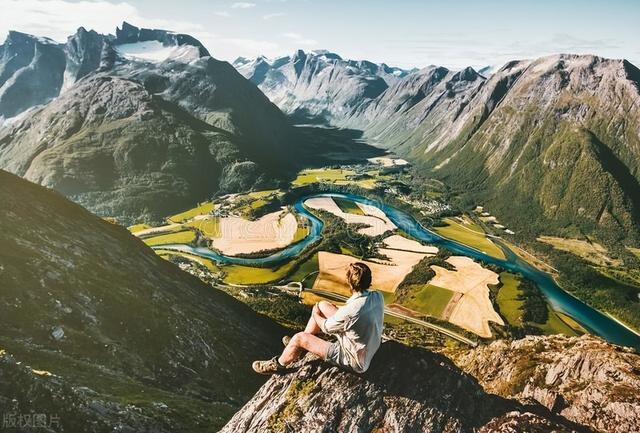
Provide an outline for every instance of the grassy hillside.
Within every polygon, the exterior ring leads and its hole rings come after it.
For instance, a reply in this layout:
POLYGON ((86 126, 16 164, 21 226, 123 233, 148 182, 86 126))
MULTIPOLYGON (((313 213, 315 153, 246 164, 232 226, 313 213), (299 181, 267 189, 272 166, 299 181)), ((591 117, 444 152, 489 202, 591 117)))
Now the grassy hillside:
POLYGON ((134 431, 216 431, 262 383, 262 379, 249 371, 252 359, 268 356, 278 349, 281 328, 229 296, 207 285, 160 258, 124 228, 104 221, 53 192, 0 170, 0 199, 3 209, 0 219, 0 407, 13 407, 18 413, 43 412, 59 413, 64 431, 81 431, 94 422, 96 431, 111 431, 117 426, 134 431))

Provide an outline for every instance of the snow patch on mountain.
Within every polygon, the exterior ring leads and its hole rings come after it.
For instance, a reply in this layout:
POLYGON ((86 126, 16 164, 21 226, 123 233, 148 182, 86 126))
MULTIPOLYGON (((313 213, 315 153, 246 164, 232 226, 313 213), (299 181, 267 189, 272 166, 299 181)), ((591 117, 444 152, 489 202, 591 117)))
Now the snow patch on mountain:
POLYGON ((164 46, 160 41, 146 41, 123 44, 116 47, 117 52, 126 59, 133 60, 140 60, 150 62, 163 62, 167 60, 179 61, 183 63, 189 63, 200 58, 199 51, 197 47, 189 45, 175 46, 164 46))

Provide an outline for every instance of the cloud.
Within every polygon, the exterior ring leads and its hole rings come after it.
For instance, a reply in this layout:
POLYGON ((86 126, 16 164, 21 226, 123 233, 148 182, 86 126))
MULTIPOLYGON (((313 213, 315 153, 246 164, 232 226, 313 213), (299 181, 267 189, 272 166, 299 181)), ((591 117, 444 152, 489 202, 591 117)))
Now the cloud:
POLYGON ((282 12, 277 12, 275 13, 270 13, 263 16, 264 21, 265 20, 269 20, 274 18, 281 17, 286 15, 286 13, 282 12))
POLYGON ((282 36, 293 41, 298 45, 317 45, 318 43, 316 40, 303 37, 301 34, 293 32, 287 32, 282 34, 282 36))
POLYGON ((9 30, 15 30, 40 36, 45 36, 62 43, 81 26, 106 34, 115 32, 116 27, 121 25, 124 19, 134 25, 155 28, 163 28, 185 33, 206 35, 204 28, 200 25, 188 22, 143 17, 134 6, 126 2, 114 3, 104 0, 93 1, 37 0, 0 0, 0 41, 5 38, 9 30))
POLYGON ((247 2, 236 2, 231 5, 231 8, 238 9, 247 9, 255 7, 256 5, 255 3, 247 2))
POLYGON ((214 15, 222 17, 229 17, 232 15, 229 12, 225 11, 217 11, 213 12, 214 15))

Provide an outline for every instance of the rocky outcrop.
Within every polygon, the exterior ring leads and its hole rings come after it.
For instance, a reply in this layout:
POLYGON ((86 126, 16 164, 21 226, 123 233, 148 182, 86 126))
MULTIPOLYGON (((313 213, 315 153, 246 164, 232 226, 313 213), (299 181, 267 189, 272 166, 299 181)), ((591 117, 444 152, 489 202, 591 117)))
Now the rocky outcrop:
POLYGON ((78 80, 87 75, 98 70, 102 67, 107 70, 113 64, 108 61, 109 51, 113 50, 107 37, 98 33, 93 30, 87 31, 84 27, 80 27, 74 35, 69 36, 65 48, 67 62, 65 72, 65 77, 63 89, 71 86, 78 80))
POLYGON ((597 431, 609 433, 626 433, 640 430, 640 356, 622 348, 614 346, 594 337, 588 336, 570 338, 562 336, 530 337, 514 341, 498 341, 459 356, 456 361, 466 372, 477 378, 487 391, 511 398, 535 400, 553 412, 574 422, 585 425, 597 431))
POLYGON ((290 372, 272 377, 258 392, 247 405, 237 413, 221 431, 222 433, 265 432, 339 432, 343 433, 368 432, 469 432, 523 431, 532 432, 554 431, 558 432, 587 431, 583 427, 552 413, 538 403, 523 403, 487 393, 473 377, 463 372, 444 356, 421 349, 407 347, 395 342, 383 343, 367 373, 358 375, 330 366, 308 356, 290 372))

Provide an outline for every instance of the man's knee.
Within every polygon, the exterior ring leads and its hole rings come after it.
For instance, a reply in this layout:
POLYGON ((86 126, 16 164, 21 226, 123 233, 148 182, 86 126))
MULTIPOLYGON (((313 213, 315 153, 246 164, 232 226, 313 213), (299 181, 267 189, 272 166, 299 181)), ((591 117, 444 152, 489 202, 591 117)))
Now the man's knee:
POLYGON ((337 307, 333 304, 327 301, 322 300, 318 304, 318 308, 324 317, 328 318, 334 314, 337 309, 337 307))
POLYGON ((318 304, 320 309, 334 308, 335 306, 335 305, 325 300, 321 300, 318 304))
POLYGON ((298 332, 291 338, 291 342, 294 346, 299 347, 303 347, 304 342, 307 334, 303 332, 298 332))

